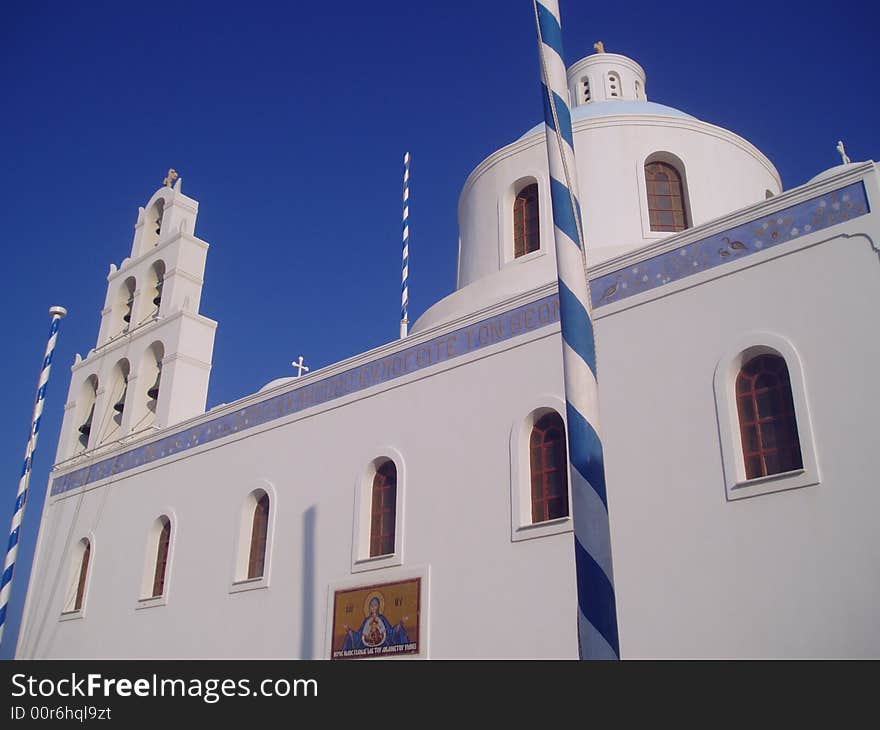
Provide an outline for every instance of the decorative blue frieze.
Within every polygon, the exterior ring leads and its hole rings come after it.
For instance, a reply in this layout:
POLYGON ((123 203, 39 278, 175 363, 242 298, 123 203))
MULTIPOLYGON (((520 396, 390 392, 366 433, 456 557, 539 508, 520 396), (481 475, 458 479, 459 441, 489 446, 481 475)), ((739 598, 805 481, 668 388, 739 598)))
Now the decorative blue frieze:
POLYGON ((657 287, 779 245, 800 237, 867 214, 869 207, 863 182, 859 181, 843 188, 797 204, 717 234, 680 247, 591 281, 591 290, 594 307, 612 303, 657 287))
POLYGON ((559 321, 558 297, 554 294, 492 317, 326 378, 303 384, 291 390, 134 449, 56 478, 52 483, 51 495, 57 495, 216 440, 275 420, 459 357, 559 321))
MULTIPOLYGON (((560 321, 558 297, 554 294, 535 301, 329 377, 295 386, 290 390, 131 450, 53 479, 51 495, 57 495, 310 408, 402 377, 560 321)), ((591 281, 593 305, 599 307, 747 256, 868 213, 869 209, 864 184, 860 181, 840 189, 667 252, 591 281)))

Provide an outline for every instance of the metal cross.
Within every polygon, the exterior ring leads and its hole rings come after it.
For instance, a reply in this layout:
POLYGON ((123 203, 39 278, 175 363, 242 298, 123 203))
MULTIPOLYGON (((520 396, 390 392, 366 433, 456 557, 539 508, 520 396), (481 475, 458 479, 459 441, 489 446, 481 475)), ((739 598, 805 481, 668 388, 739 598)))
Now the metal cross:
POLYGON ((309 372, 310 368, 304 365, 304 358, 301 354, 298 359, 298 361, 293 361, 291 364, 293 367, 298 369, 298 373, 293 377, 298 378, 302 376, 304 372, 309 372))
POLYGON ((836 149, 840 154, 844 165, 845 164, 850 164, 851 160, 847 153, 845 149, 844 143, 841 139, 837 144, 836 149))

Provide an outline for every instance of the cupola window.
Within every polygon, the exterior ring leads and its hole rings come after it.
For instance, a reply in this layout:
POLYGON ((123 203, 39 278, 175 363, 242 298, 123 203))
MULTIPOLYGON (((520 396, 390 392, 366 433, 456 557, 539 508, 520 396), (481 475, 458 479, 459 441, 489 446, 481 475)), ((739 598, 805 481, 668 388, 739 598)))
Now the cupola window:
POLYGON ((621 85, 619 76, 616 72, 612 71, 607 74, 608 92, 608 98, 620 98, 621 94, 621 85))
POLYGON ((586 103, 591 101, 591 92, 589 79, 585 77, 581 81, 581 92, 582 102, 586 103))

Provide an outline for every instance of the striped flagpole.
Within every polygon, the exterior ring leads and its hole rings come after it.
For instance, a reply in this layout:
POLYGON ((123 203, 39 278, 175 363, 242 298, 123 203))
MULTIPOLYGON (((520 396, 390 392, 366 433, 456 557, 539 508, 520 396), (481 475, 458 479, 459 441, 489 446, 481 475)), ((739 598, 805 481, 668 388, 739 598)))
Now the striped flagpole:
POLYGON ((408 333, 408 279, 409 257, 409 226, 408 222, 409 210, 409 186, 410 164, 410 153, 406 152, 404 158, 403 210, 402 259, 402 287, 400 337, 405 338, 408 333))
POLYGON ((558 0, 534 0, 542 75, 544 112, 558 276, 570 469, 571 478, 578 602, 578 628, 579 652, 582 659, 619 659, 619 647, 602 445, 598 432, 598 392, 594 335, 581 215, 577 191, 575 158, 558 0))
POLYGON ((20 535, 21 526, 27 499, 32 463, 36 447, 40 424, 60 321, 68 313, 63 307, 53 306, 49 311, 52 317, 47 346, 39 379, 30 434, 28 441, 11 524, 11 529, 0 587, 0 643, 2 641, 20 535))

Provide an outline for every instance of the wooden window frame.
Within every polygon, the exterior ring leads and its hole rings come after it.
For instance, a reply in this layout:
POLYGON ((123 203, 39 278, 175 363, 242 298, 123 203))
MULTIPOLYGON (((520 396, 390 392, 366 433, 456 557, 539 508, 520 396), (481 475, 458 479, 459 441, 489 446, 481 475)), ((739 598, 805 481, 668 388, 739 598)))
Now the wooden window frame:
POLYGON ((391 460, 387 460, 376 469, 370 493, 370 547, 369 554, 371 558, 394 555, 396 544, 397 494, 397 469, 395 463, 391 460))
POLYGON ((534 524, 570 517, 568 474, 568 463, 565 424, 558 412, 552 411, 540 417, 532 426, 529 438, 529 453, 532 520, 534 524), (556 474, 561 474, 561 483, 554 488, 552 482, 556 474))
POLYGON ((807 377, 802 359, 795 344, 779 334, 766 331, 746 332, 732 342, 717 362, 713 379, 723 471, 724 494, 728 502, 774 493, 821 485, 821 475, 813 432, 807 377), (783 358, 788 371, 798 437, 803 465, 794 470, 748 479, 745 464, 742 432, 737 401, 736 382, 743 365, 765 353, 783 358))
POLYGON ((271 505, 271 501, 268 494, 264 492, 257 501, 254 507, 249 551, 247 580, 262 578, 265 574, 265 569, 269 516, 271 505))
POLYGON ((651 232, 680 232, 690 227, 688 211, 687 211, 684 175, 674 164, 660 160, 655 160, 644 163, 644 179, 647 198, 649 225, 651 232), (655 176, 662 174, 672 177, 666 180, 658 180, 655 176), (664 221, 659 218, 666 214, 671 214, 671 219, 664 221), (667 186, 664 190, 663 185, 667 186))
POLYGON ((514 259, 519 258, 533 252, 540 250, 540 226, 539 187, 536 181, 525 186, 516 194, 513 205, 513 221, 514 259))
POLYGON ((85 545, 80 560, 80 568, 76 595, 73 608, 74 611, 81 611, 83 607, 87 580, 91 554, 91 541, 84 539, 85 545))
POLYGON ((771 354, 761 354, 751 358, 742 365, 736 379, 735 390, 746 478, 750 480, 803 469, 803 462, 789 371, 784 358, 771 354))
POLYGON ((151 598, 157 598, 163 596, 165 592, 165 583, 170 549, 171 537, 171 520, 166 517, 158 537, 154 576, 152 586, 151 598))

